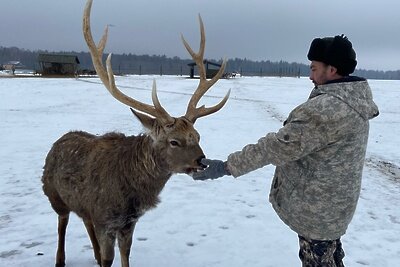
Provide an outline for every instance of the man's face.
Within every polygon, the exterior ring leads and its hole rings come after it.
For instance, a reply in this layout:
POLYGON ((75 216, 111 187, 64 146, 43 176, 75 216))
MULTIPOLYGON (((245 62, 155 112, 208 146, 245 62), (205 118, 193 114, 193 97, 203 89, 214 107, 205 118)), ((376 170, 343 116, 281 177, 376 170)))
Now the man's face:
POLYGON ((333 74, 336 74, 336 69, 332 69, 333 67, 322 62, 318 61, 311 61, 310 68, 310 74, 309 78, 313 82, 315 86, 324 84, 333 78, 333 74))

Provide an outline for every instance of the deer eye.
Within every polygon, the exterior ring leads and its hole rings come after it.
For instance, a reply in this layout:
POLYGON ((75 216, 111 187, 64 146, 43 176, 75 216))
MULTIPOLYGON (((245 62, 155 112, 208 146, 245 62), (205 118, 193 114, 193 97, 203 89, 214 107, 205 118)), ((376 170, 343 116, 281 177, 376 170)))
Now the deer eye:
POLYGON ((180 146, 179 142, 175 140, 171 140, 170 143, 171 147, 176 147, 180 146))

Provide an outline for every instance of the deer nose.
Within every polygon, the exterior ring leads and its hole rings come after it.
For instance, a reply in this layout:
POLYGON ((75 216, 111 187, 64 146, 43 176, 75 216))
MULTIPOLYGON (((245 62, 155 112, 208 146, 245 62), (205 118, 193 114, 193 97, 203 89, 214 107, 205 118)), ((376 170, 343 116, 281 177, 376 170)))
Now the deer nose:
POLYGON ((206 158, 205 157, 205 155, 201 155, 196 161, 199 166, 203 168, 206 168, 207 166, 201 163, 202 159, 206 158))

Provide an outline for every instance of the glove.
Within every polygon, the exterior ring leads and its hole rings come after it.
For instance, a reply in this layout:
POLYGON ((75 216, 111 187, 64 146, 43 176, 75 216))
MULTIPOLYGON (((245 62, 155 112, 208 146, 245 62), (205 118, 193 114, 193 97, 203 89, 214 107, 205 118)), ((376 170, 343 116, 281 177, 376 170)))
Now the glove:
POLYGON ((202 158, 201 163, 208 166, 207 168, 202 171, 194 172, 192 178, 195 180, 197 180, 216 179, 225 175, 231 175, 227 169, 226 168, 226 162, 219 160, 203 159, 202 158))

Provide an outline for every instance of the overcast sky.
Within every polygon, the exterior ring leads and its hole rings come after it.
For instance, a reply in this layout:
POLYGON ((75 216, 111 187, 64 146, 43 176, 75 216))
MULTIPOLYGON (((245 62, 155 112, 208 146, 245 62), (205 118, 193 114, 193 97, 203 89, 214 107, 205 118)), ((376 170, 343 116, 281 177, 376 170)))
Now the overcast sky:
MULTIPOLYGON (((201 14, 206 28, 206 58, 245 58, 253 60, 266 60, 308 63, 306 56, 312 38, 330 36, 344 33, 352 42, 357 53, 358 69, 400 70, 400 0, 337 0, 333 1, 317 0, 169 0, 94 0, 92 11, 92 29, 94 37, 98 41, 106 24, 112 25, 106 52, 176 56, 183 58, 190 58, 181 42, 180 36, 181 32, 194 49, 198 49, 199 29, 197 14, 201 14)), ((67 51, 88 51, 82 35, 82 13, 86 0, 0 0, 0 46, 8 47, 13 46, 32 50, 67 51)))

